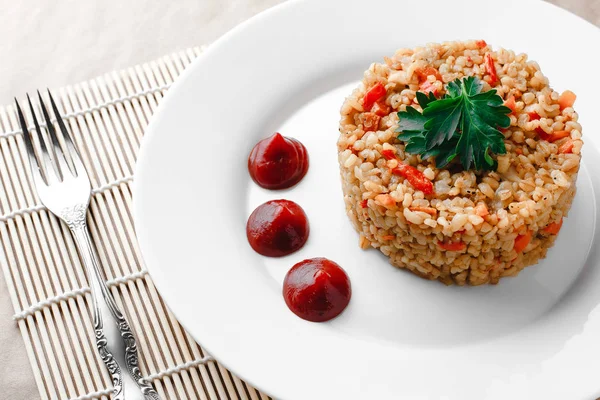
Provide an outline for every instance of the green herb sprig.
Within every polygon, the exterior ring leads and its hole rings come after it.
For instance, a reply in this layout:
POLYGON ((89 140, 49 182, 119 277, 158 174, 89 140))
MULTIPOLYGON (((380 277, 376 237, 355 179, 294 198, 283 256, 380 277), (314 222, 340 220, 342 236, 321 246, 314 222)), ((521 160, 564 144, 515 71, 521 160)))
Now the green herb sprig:
POLYGON ((469 170, 472 166, 477 170, 496 170, 497 162, 492 158, 492 154, 506 154, 503 134, 497 128, 507 128, 510 124, 510 109, 504 105, 503 99, 493 90, 482 92, 483 84, 477 77, 468 77, 448 83, 445 95, 439 99, 432 93, 427 94, 420 92, 416 92, 417 100, 423 111, 422 113, 409 105, 404 112, 399 112, 398 138, 406 143, 405 149, 408 153, 421 155, 422 160, 434 156, 437 168, 443 168, 458 156, 464 169, 469 170))

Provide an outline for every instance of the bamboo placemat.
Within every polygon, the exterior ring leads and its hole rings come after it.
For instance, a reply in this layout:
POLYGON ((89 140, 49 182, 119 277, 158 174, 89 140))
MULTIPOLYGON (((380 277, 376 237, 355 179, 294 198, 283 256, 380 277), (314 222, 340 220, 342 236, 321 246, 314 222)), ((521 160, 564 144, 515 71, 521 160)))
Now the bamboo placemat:
MULTIPOLYGON (((200 48, 192 48, 146 64, 107 74, 91 81, 53 91, 53 96, 60 104, 95 189, 90 206, 88 222, 109 285, 120 306, 126 310, 130 323, 138 334, 142 374, 151 380, 163 399, 238 399, 267 400, 267 396, 240 380, 211 358, 183 329, 162 301, 145 269, 136 240, 131 211, 132 198, 131 185, 140 143, 149 120, 170 85, 188 64, 202 52, 200 48)), ((33 188, 23 142, 13 106, 0 107, 0 260, 15 311, 15 321, 23 338, 41 399, 110 399, 110 379, 95 349, 88 284, 68 228, 41 206, 33 188)))

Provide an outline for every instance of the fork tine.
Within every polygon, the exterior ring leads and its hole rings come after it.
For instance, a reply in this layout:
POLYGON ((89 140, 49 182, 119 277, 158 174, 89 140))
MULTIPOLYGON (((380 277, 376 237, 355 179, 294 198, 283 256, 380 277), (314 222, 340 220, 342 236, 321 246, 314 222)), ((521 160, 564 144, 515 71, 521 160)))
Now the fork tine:
POLYGON ((41 94, 38 89, 37 91, 40 107, 42 111, 53 147, 54 151, 55 159, 59 167, 61 178, 64 179, 67 171, 74 174, 69 166, 62 148, 58 139, 56 131, 52 122, 41 94))
POLYGON ((85 168, 82 162, 78 152, 71 138, 62 118, 55 102, 51 93, 48 88, 47 91, 55 117, 57 121, 65 142, 66 147, 70 154, 74 169, 73 173, 74 172, 76 176, 83 171, 85 174, 85 168))
MULTIPOLYGON (((44 164, 43 168, 45 173, 46 182, 48 185, 53 181, 60 175, 58 168, 54 162, 53 162, 49 152, 41 129, 38 122, 34 108, 29 95, 27 95, 27 98, 34 123, 36 130, 37 137, 39 141, 42 155, 43 164, 44 164), (51 172, 53 170, 55 174, 51 172)), ((39 167, 42 169, 42 166, 39 167)))
POLYGON ((18 116, 21 127, 23 134, 22 136, 25 143, 27 153, 31 169, 33 175, 35 180, 42 179, 42 174, 40 166, 37 158, 35 152, 32 141, 26 121, 24 115, 16 98, 15 97, 15 102, 18 116))

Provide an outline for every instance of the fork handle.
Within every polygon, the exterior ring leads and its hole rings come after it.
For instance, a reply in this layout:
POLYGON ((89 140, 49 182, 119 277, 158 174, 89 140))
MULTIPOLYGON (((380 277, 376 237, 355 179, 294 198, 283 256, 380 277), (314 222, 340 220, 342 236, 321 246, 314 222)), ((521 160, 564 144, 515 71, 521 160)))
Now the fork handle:
MULTIPOLYGON (((108 347, 108 341, 106 337, 102 315, 101 305, 98 301, 98 293, 102 291, 97 279, 93 273, 93 268, 89 268, 94 264, 94 256, 89 254, 85 249, 87 232, 82 233, 80 228, 76 228, 74 223, 68 222, 70 228, 74 237, 86 270, 91 291, 91 299, 93 311, 93 317, 95 337, 97 350, 110 375, 113 387, 113 399, 118 400, 124 400, 124 387, 122 371, 117 361, 111 352, 108 347)), ((87 230, 84 224, 83 230, 87 230)))
POLYGON ((97 303, 95 290, 92 287, 91 292, 92 301, 94 312, 94 328, 96 344, 98 352, 110 375, 113 386, 113 400, 124 400, 124 391, 121 368, 107 346, 107 340, 104 333, 103 324, 99 308, 97 303))
MULTIPOLYGON (((84 214, 83 220, 79 219, 76 223, 67 222, 74 237, 82 259, 85 266, 92 291, 92 293, 99 291, 102 295, 104 303, 115 322, 125 348, 125 363, 130 376, 140 390, 144 400, 160 400, 160 397, 151 384, 142 377, 139 367, 137 346, 135 336, 123 314, 120 310, 106 283, 100 272, 98 259, 90 237, 84 214)), ((102 320, 99 307, 96 303, 94 310, 95 323, 100 329, 102 333, 102 320)), ((106 339, 103 340, 104 346, 100 352, 101 356, 106 352, 110 355, 106 349, 106 339)), ((103 360, 111 372, 111 368, 103 356, 103 360)), ((99 329, 96 329, 96 337, 98 338, 99 329)), ((133 398, 128 394, 127 399, 133 398)), ((112 376, 114 382, 116 377, 112 376)), ((110 359, 114 362, 111 355, 110 359)), ((100 346, 97 342, 100 351, 100 346)))

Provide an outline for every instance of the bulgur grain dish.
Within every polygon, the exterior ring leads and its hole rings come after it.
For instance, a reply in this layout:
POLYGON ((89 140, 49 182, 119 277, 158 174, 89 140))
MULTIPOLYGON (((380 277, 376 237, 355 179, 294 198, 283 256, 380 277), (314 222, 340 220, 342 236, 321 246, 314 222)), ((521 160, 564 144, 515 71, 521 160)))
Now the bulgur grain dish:
MULTIPOLYGON (((483 40, 425 45, 414 49, 401 49, 382 63, 373 63, 365 73, 361 84, 345 101, 341 109, 340 135, 337 144, 343 191, 347 214, 360 235, 360 246, 377 248, 388 257, 394 266, 407 269, 424 278, 441 281, 446 284, 473 285, 496 283, 503 277, 517 275, 524 267, 537 263, 553 244, 574 198, 583 142, 578 116, 572 107, 576 96, 570 91, 559 93, 552 89, 537 63, 528 59, 526 55, 503 49, 495 51, 483 40), (458 158, 448 157, 445 167, 435 168, 439 158, 408 152, 406 140, 398 139, 401 115, 408 115, 411 107, 425 116, 416 92, 422 92, 439 99, 452 93, 449 83, 473 76, 482 93, 495 89, 506 107, 506 128, 497 125, 506 151, 483 149, 481 154, 494 168, 463 168, 458 158)), ((466 128, 460 125, 453 138, 460 138, 466 128)))

